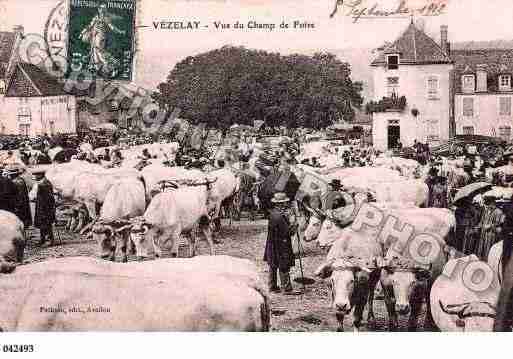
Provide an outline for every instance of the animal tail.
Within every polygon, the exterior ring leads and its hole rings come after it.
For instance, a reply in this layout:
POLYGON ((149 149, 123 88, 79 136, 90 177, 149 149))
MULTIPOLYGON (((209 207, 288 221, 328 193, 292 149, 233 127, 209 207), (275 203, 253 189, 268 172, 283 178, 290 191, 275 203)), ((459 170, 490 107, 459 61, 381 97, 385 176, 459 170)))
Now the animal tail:
POLYGON ((147 185, 145 180, 143 176, 141 175, 139 179, 143 185, 145 196, 146 208, 147 208, 150 202, 151 198, 147 191, 147 185))

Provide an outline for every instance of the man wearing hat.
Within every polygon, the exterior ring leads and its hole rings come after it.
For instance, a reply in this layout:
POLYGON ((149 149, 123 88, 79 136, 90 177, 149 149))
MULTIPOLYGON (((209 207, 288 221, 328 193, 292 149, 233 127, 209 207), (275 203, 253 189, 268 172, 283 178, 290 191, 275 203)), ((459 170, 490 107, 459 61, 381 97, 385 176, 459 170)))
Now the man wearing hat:
POLYGON ((428 207, 433 207, 434 197, 433 189, 437 181, 439 176, 438 175, 439 171, 438 168, 434 167, 430 167, 427 177, 425 180, 425 182, 428 187, 428 207))
POLYGON ((284 192, 277 192, 271 200, 273 206, 269 213, 268 233, 263 260, 269 264, 269 279, 268 283, 270 292, 278 292, 280 289, 277 282, 278 271, 280 276, 280 283, 284 293, 292 293, 293 288, 291 283, 289 271, 295 264, 295 260, 292 245, 292 236, 298 228, 293 220, 294 216, 291 216, 290 205, 290 200, 284 192))
POLYGON ((22 169, 18 166, 8 166, 3 172, 11 179, 14 184, 16 188, 16 194, 15 213, 17 216, 24 224, 25 230, 32 225, 32 218, 29 199, 27 186, 25 180, 21 177, 22 169))
POLYGON ((0 174, 0 210, 4 210, 15 214, 16 208, 16 200, 17 192, 15 184, 13 183, 11 179, 1 173, 0 174))
POLYGON ((498 241, 505 219, 503 211, 496 206, 496 196, 494 192, 488 192, 483 195, 484 205, 480 221, 481 235, 477 244, 476 253, 475 253, 482 261, 487 261, 489 252, 492 246, 498 241))
POLYGON ((35 207, 34 226, 40 229, 40 244, 43 245, 49 238, 51 246, 54 242, 53 225, 56 219, 56 213, 55 200, 53 192, 53 187, 50 181, 46 178, 44 169, 37 169, 32 171, 36 184, 37 188, 34 190, 36 194, 35 199, 35 207))

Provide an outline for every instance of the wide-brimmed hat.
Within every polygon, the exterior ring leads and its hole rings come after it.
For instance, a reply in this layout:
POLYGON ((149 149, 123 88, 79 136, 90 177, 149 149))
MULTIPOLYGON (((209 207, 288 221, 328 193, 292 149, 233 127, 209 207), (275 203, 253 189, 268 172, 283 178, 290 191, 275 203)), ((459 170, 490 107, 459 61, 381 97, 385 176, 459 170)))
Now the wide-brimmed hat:
POLYGON ((338 179, 333 179, 333 180, 329 182, 329 186, 330 185, 333 187, 337 188, 341 188, 342 186, 342 184, 340 180, 338 179))
POLYGON ((278 192, 277 194, 276 192, 271 200, 272 203, 285 203, 290 202, 290 200, 286 194, 282 192, 278 192))

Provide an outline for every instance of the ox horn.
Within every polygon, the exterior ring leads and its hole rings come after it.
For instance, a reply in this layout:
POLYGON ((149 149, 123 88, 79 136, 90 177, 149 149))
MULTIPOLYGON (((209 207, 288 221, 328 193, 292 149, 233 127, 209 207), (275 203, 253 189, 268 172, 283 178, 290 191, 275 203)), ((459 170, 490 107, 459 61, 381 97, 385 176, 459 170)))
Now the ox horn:
POLYGON ((334 259, 327 261, 320 265, 314 273, 314 275, 322 278, 326 278, 331 275, 332 270, 332 266, 335 261, 335 259, 334 259))
POLYGON ((469 303, 455 304, 443 305, 443 304, 440 299, 439 301, 439 305, 442 311, 447 314, 452 315, 456 315, 460 316, 467 307, 468 307, 469 303))

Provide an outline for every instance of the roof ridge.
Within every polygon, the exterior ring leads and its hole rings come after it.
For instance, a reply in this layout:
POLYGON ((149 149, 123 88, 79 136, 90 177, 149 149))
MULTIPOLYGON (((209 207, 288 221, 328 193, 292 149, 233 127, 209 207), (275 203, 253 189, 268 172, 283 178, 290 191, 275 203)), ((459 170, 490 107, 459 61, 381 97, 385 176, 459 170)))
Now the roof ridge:
POLYGON ((409 23, 411 24, 393 41, 388 46, 383 49, 383 52, 385 52, 392 47, 395 46, 398 41, 404 36, 405 36, 408 31, 412 25, 414 26, 413 24, 409 23))
POLYGON ((34 82, 31 77, 27 74, 26 70, 24 69, 22 65, 30 65, 32 64, 21 62, 20 62, 16 65, 18 66, 29 81, 34 87, 41 97, 43 94, 41 90, 39 88, 34 82))
POLYGON ((434 39, 427 35, 428 34, 423 33, 423 35, 436 46, 437 50, 450 61, 451 59, 450 57, 442 48, 434 39))
POLYGON ((418 30, 417 29, 413 23, 413 22, 409 25, 412 26, 413 24, 414 30, 412 35, 413 39, 413 46, 414 60, 416 63, 418 59, 417 56, 416 39, 416 34, 418 30))

